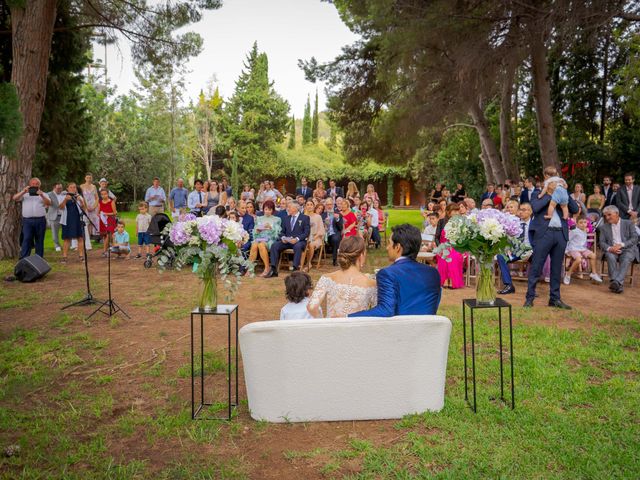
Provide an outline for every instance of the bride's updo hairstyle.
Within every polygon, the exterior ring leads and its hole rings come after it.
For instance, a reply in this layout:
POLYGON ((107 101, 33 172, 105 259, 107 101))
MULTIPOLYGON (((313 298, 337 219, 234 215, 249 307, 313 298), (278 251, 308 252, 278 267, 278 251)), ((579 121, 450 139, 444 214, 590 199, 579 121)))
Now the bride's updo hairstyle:
POLYGON ((356 264, 357 260, 365 250, 365 243, 363 238, 359 236, 344 237, 340 243, 337 258, 338 263, 341 269, 345 270, 356 264))

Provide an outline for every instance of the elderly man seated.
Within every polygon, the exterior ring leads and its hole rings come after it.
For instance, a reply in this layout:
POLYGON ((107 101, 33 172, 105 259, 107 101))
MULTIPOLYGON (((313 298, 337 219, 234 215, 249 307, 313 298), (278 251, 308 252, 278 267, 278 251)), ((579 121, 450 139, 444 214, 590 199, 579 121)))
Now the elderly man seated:
POLYGON ((623 292, 623 286, 625 277, 629 268, 633 261, 639 261, 639 255, 637 246, 638 242, 638 235, 632 222, 621 218, 618 207, 611 205, 604 208, 603 213, 605 221, 598 229, 599 239, 599 245, 605 256, 607 262, 610 281, 610 290, 619 294, 623 292))

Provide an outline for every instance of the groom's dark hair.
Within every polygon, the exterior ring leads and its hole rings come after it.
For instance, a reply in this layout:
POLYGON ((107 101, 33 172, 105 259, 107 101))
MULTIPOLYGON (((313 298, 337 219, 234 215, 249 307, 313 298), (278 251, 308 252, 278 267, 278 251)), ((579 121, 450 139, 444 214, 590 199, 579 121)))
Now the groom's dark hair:
POLYGON ((399 244, 403 250, 402 255, 415 260, 420 250, 422 241, 420 230, 414 226, 405 223, 392 227, 392 232, 391 239, 394 244, 399 244))

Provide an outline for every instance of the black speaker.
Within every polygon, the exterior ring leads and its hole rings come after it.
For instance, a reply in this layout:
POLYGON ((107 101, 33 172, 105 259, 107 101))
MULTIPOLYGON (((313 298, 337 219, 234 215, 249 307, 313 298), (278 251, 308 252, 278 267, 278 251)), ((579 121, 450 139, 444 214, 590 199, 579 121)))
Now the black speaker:
POLYGON ((45 276, 51 269, 50 265, 41 257, 38 255, 31 255, 20 260, 14 268, 14 274, 17 279, 22 282, 33 282, 45 276))

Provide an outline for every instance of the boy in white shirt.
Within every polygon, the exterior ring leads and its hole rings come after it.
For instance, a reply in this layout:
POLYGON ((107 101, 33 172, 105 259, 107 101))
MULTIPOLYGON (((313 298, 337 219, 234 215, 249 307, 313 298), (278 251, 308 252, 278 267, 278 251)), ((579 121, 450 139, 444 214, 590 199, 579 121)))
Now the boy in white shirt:
POLYGON ((432 212, 428 214, 427 218, 428 220, 428 224, 425 228, 422 234, 422 240, 427 244, 422 246, 424 246, 426 251, 431 251, 435 246, 435 236, 437 228, 438 220, 438 215, 432 212))
POLYGON ((150 246, 151 240, 148 231, 152 218, 148 211, 148 204, 145 202, 139 202, 139 213, 136 217, 136 233, 138 244, 138 251, 135 258, 141 258, 143 249, 145 250, 147 256, 150 254, 150 246))
POLYGON ((602 278, 596 272, 596 257, 594 253, 587 245, 587 232, 588 220, 583 217, 578 219, 576 228, 569 231, 569 238, 566 249, 566 254, 572 257, 573 261, 566 273, 563 281, 565 285, 569 285, 571 280, 572 273, 582 265, 583 259, 589 261, 591 268, 591 272, 589 276, 595 283, 602 283, 602 278))
POLYGON ((295 271, 285 279, 286 295, 288 302, 281 310, 280 320, 289 320, 308 319, 315 318, 308 312, 307 307, 312 289, 312 284, 310 276, 305 272, 295 271))

